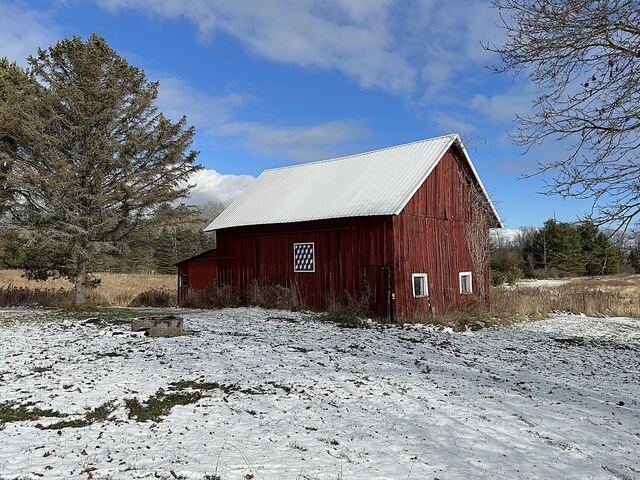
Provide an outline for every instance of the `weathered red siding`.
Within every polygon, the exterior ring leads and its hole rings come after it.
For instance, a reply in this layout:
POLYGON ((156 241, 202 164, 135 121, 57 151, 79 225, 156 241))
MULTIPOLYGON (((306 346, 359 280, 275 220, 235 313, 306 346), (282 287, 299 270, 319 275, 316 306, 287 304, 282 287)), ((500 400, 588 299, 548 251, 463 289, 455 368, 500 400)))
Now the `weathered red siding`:
MULTIPOLYGON (((465 213, 462 202, 467 184, 458 173, 467 166, 453 147, 445 155, 412 197, 399 215, 333 219, 285 224, 249 226, 224 229, 217 232, 217 249, 179 263, 179 274, 188 276, 188 286, 180 288, 179 298, 182 302, 190 289, 203 289, 212 284, 232 286, 242 293, 247 291, 253 280, 265 285, 297 285, 304 301, 311 309, 323 309, 329 292, 358 294, 368 285, 371 294, 370 309, 373 316, 392 318, 422 310, 442 311, 446 305, 472 301, 476 295, 460 295, 458 272, 473 271, 473 292, 477 292, 478 283, 467 245, 463 224, 465 213), (316 272, 293 273, 293 243, 315 242, 316 272), (427 273, 429 298, 414 298, 412 292, 411 273, 427 273)), ((489 272, 487 263, 482 280, 488 293, 489 272)))
MULTIPOLYGON (((310 222, 230 228, 217 232, 217 248, 179 264, 179 274, 188 276, 188 286, 180 289, 180 300, 183 301, 189 289, 203 289, 212 284, 232 286, 245 293, 254 280, 264 285, 282 285, 289 286, 296 284, 305 302, 310 308, 322 309, 330 292, 340 293, 346 291, 354 294, 361 291, 368 271, 376 267, 384 267, 390 272, 392 253, 392 217, 361 217, 356 218, 325 220, 310 222), (293 243, 313 242, 315 246, 316 272, 293 272, 293 243)), ((373 287, 375 295, 387 298, 390 287, 378 281, 373 287)), ((380 307, 372 310, 376 315, 387 316, 387 304, 382 302, 380 307)))
MULTIPOLYGON (((464 192, 468 187, 459 174, 460 168, 466 168, 455 156, 453 150, 449 150, 423 184, 416 192, 399 215, 393 218, 393 227, 395 247, 394 256, 394 270, 396 302, 395 315, 411 314, 416 311, 432 309, 441 312, 446 305, 469 302, 475 299, 474 295, 461 295, 459 288, 459 272, 472 272, 472 284, 474 294, 478 291, 477 279, 467 245, 463 224, 465 211, 461 203, 466 196, 464 192), (427 273, 429 298, 413 298, 411 279, 412 273, 427 273)), ((489 290, 489 266, 487 262, 483 278, 479 280, 485 283, 485 293, 489 290)))

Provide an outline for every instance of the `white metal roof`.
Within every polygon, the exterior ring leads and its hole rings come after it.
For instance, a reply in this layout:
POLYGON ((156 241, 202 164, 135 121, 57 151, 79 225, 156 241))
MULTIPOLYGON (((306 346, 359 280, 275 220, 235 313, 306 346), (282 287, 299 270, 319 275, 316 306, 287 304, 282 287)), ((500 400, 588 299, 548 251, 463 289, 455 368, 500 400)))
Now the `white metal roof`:
MULTIPOLYGON (((204 230, 209 231, 239 226, 284 223, 336 218, 399 214, 448 149, 455 143, 460 146, 490 204, 490 200, 457 134, 445 136, 324 161, 266 170, 204 230)), ((492 204, 497 221, 502 224, 492 204)))

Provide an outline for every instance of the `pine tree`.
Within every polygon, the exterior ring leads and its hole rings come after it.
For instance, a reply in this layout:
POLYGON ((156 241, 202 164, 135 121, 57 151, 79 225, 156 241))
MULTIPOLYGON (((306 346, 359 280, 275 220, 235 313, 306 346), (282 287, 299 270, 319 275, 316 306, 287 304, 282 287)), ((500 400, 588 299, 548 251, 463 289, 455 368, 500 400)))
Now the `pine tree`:
POLYGON ((186 117, 174 123, 157 111, 158 83, 149 82, 141 69, 131 66, 99 36, 92 35, 85 41, 78 37, 61 41, 28 60, 31 75, 18 75, 17 82, 5 84, 6 101, 0 102, 0 139, 10 139, 0 142, 0 163, 11 165, 6 181, 11 220, 38 255, 28 269, 30 276, 37 279, 60 274, 75 284, 75 305, 84 305, 93 260, 127 238, 158 206, 185 196, 189 191, 188 178, 201 167, 193 164, 198 153, 190 150, 195 129, 186 125, 186 117))
POLYGON ((543 228, 535 232, 528 240, 523 252, 525 258, 529 258, 535 268, 547 270, 555 269, 563 273, 580 274, 584 273, 584 264, 582 254, 581 238, 576 228, 569 224, 551 219, 546 221, 543 228))
POLYGON ((581 238, 582 249, 585 265, 584 270, 587 275, 601 275, 617 273, 620 265, 620 256, 617 248, 611 242, 607 235, 601 231, 591 222, 584 222, 578 226, 581 238))

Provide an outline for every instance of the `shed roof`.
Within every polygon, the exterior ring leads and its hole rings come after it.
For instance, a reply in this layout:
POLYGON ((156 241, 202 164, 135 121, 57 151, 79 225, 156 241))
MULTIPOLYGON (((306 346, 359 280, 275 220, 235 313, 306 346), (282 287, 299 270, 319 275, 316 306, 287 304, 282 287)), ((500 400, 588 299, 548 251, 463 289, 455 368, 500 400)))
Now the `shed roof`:
POLYGON ((461 149, 470 167, 494 213, 498 224, 502 223, 458 135, 452 134, 435 138, 353 155, 322 161, 266 170, 204 230, 209 231, 239 226, 286 223, 336 218, 399 214, 451 146, 455 144, 461 149))

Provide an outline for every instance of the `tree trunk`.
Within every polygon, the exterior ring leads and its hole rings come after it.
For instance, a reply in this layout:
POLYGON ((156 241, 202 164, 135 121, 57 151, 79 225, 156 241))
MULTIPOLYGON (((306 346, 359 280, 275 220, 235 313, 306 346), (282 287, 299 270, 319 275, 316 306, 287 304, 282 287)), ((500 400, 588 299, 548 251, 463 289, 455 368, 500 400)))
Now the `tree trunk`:
POLYGON ((88 275, 86 265, 82 264, 80 267, 78 273, 75 278, 74 293, 74 306, 79 307, 83 307, 86 303, 86 299, 87 285, 88 275))

